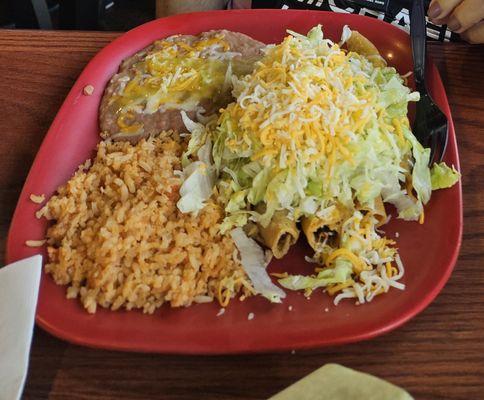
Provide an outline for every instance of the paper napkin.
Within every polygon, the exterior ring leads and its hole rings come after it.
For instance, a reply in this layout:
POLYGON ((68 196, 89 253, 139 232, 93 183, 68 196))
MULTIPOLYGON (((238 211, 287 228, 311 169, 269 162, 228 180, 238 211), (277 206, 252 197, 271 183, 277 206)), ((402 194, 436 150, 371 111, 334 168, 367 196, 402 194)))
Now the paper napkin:
POLYGON ((287 400, 291 399, 306 400, 413 400, 413 398, 404 390, 390 383, 376 377, 347 368, 337 364, 327 364, 302 379, 269 399, 270 400, 287 400))
POLYGON ((42 265, 42 256, 38 255, 16 262, 0 269, 0 400, 13 400, 20 399, 27 372, 30 347, 32 338, 42 265))

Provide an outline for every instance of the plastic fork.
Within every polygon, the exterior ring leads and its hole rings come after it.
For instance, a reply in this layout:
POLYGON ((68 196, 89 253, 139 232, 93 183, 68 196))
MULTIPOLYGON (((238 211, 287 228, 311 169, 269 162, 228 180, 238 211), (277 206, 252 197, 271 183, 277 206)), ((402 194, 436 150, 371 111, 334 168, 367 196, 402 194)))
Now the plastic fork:
POLYGON ((413 133, 419 142, 425 147, 430 147, 431 150, 429 164, 442 160, 446 148, 448 136, 448 121, 446 116, 435 103, 428 92, 425 81, 426 71, 426 24, 424 6, 423 0, 413 0, 410 18, 410 31, 413 57, 414 67, 414 76, 416 89, 420 94, 420 99, 416 106, 416 112, 413 133))

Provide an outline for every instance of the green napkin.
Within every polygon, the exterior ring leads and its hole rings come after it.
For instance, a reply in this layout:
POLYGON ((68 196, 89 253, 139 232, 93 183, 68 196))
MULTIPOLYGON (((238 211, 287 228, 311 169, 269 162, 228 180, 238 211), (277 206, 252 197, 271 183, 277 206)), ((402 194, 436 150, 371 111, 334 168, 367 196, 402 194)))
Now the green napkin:
POLYGON ((413 398, 404 390, 379 378, 363 373, 335 364, 327 364, 287 388, 269 399, 270 400, 352 400, 413 400, 413 398))

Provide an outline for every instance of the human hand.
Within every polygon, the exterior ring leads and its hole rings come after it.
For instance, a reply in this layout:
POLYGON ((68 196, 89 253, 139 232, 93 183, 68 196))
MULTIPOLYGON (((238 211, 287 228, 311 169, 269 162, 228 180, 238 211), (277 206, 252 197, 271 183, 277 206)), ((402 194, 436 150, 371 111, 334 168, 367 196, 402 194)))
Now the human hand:
POLYGON ((447 24, 449 30, 460 34, 463 39, 471 43, 484 43, 484 0, 432 0, 428 10, 428 15, 431 21, 439 25, 447 24))

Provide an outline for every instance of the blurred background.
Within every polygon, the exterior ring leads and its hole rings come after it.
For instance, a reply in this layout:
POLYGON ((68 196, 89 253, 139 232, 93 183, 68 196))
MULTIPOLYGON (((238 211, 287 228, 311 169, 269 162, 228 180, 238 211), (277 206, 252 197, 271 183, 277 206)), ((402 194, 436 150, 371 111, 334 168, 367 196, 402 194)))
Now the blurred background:
POLYGON ((0 0, 0 28, 49 29, 103 30, 116 31, 125 31, 150 20, 156 18, 156 0, 0 0))
MULTIPOLYGON (((0 28, 21 29, 59 29, 92 30, 125 31, 155 18, 179 13, 215 9, 222 9, 227 6, 228 0, 0 0, 0 28)), ((259 8, 263 8, 272 2, 252 0, 252 6, 259 8)), ((243 0, 234 0, 230 3, 250 5, 251 1, 243 0)))
MULTIPOLYGON (((291 8, 328 9, 328 1, 300 0, 0 0, 0 28, 97 30, 118 31, 125 31, 158 17, 179 13, 213 9, 221 9, 227 6, 237 8, 243 7, 262 8, 287 8, 289 4, 291 8)), ((412 0, 394 0, 390 1, 376 0, 338 0, 337 4, 344 9, 349 7, 364 15, 375 17, 384 12, 386 21, 395 23, 404 27, 408 21, 408 11, 402 10, 411 8, 412 0), (362 7, 365 11, 361 13, 362 7)), ((431 0, 424 0, 427 5, 431 0)))

